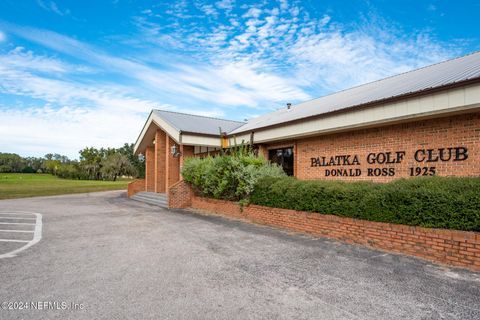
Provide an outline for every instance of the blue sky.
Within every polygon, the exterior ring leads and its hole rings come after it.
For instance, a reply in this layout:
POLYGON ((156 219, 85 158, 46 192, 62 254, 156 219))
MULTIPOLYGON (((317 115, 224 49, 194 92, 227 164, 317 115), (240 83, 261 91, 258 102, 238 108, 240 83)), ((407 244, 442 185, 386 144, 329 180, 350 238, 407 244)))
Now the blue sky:
POLYGON ((249 118, 283 107, 288 102, 296 103, 360 84, 475 51, 480 49, 480 29, 478 25, 479 1, 391 1, 237 1, 231 0, 209 1, 98 1, 2 0, 0 4, 0 151, 39 156, 51 152, 61 153, 77 159, 77 151, 85 146, 117 147, 126 142, 134 142, 150 110, 156 108, 238 120, 249 118))

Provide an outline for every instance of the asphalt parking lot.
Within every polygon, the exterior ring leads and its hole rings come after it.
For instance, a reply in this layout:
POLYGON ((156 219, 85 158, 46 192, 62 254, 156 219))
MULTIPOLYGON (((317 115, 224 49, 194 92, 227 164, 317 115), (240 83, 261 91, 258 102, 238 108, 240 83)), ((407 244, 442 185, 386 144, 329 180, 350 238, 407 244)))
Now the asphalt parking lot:
POLYGON ((42 215, 37 213, 27 212, 20 212, 12 210, 8 211, 0 211, 0 259, 5 258, 13 257, 37 243, 41 240, 42 222, 42 215))
MULTIPOLYGON (((0 319, 373 319, 480 319, 480 274, 437 266, 421 260, 310 237, 214 216, 208 216, 179 210, 171 211, 126 199, 122 191, 0 201, 0 213, 33 212, 42 214, 42 239, 13 257, 0 257, 0 319), (29 306, 29 310, 7 310, 18 309, 22 303, 29 306)), ((13 250, 7 242, 0 242, 0 255, 13 250)), ((31 235, 21 238, 30 241, 31 235)))

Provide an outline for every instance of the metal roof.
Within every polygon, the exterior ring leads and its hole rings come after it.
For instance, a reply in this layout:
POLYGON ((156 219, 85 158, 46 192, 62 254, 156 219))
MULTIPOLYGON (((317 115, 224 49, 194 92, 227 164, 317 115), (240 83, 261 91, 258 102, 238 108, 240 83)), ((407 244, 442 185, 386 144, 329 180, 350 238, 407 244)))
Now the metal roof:
POLYGON ((185 132, 202 134, 213 135, 219 135, 219 126, 223 132, 229 132, 243 125, 245 122, 234 121, 202 116, 188 114, 157 109, 152 112, 160 117, 180 132, 185 132))
POLYGON ((261 128, 319 115, 335 111, 368 104, 451 85, 480 77, 480 51, 471 54, 411 71, 355 87, 312 100, 295 105, 288 109, 282 109, 251 119, 244 125, 228 133, 233 134, 250 131, 261 128))

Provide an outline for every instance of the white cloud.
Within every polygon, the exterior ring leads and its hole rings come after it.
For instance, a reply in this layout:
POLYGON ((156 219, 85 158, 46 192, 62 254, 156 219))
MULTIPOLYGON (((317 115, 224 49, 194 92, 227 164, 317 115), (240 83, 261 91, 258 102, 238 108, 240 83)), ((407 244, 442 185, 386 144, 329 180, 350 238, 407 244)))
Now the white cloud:
POLYGON ((235 2, 235 0, 222 0, 215 3, 215 4, 219 9, 223 9, 229 11, 230 11, 233 9, 235 2))
POLYGON ((111 112, 104 110, 95 110, 78 107, 65 107, 58 109, 45 106, 22 110, 14 109, 0 109, 0 135, 6 139, 0 139, 0 150, 7 152, 15 152, 25 156, 33 155, 41 156, 48 152, 55 152, 67 155, 71 158, 78 158, 78 151, 87 146, 103 147, 107 146, 114 147, 120 147, 126 142, 131 142, 135 140, 141 127, 145 120, 145 115, 126 114, 111 112))
POLYGON ((0 42, 2 42, 6 40, 6 36, 5 33, 3 33, 0 29, 0 42))
POLYGON ((22 47, 17 47, 5 54, 0 56, 0 65, 7 66, 11 69, 20 70, 28 70, 36 72, 61 73, 66 73, 68 72, 73 73, 77 72, 81 73, 90 72, 94 72, 91 68, 84 66, 72 65, 58 59, 40 55, 35 55, 32 51, 28 51, 22 47))
MULTIPOLYGON (((185 1, 178 1, 160 16, 155 8, 143 10, 144 16, 134 18, 139 34, 127 40, 130 49, 139 49, 135 57, 107 52, 81 41, 50 31, 1 23, 2 30, 56 52, 51 55, 42 54, 20 47, 0 55, 0 92, 10 96, 31 98, 27 109, 16 109, 11 106, 0 105, 0 150, 39 155, 47 151, 63 153, 76 158, 77 151, 87 145, 100 146, 116 146, 135 140, 148 112, 153 107, 217 117, 231 117, 232 111, 241 110, 246 117, 261 114, 287 102, 297 102, 439 61, 457 54, 454 47, 438 43, 424 33, 405 34, 377 21, 366 26, 346 27, 336 22, 334 15, 320 15, 316 18, 306 13, 299 2, 261 2, 252 6, 244 5, 234 9, 234 1, 223 0, 211 5, 199 0, 194 6, 203 11, 202 19, 195 19, 185 1), (75 64, 59 57, 72 57, 75 64), (171 25, 161 24, 165 21, 172 21, 171 25), (162 23, 155 22, 160 17, 162 23)), ((42 4, 54 13, 51 1, 43 0, 42 4)), ((5 36, 0 30, 0 42, 5 40, 5 36)))
MULTIPOLYGON (((94 86, 66 80, 57 79, 42 75, 37 75, 27 70, 35 67, 21 65, 20 69, 16 63, 11 65, 0 63, 0 92, 7 94, 22 95, 52 103, 64 105, 75 104, 88 102, 90 105, 119 111, 126 110, 130 110, 138 112, 147 112, 154 102, 140 99, 127 94, 132 90, 119 85, 111 85, 98 83, 94 86)), ((56 72, 57 68, 62 68, 50 63, 43 66, 49 71, 56 72)), ((0 62, 7 60, 5 57, 0 56, 0 62)), ((34 64, 38 59, 34 58, 32 60, 34 64)))
POLYGON ((70 10, 68 9, 63 9, 65 10, 60 9, 58 5, 54 1, 42 0, 37 0, 37 4, 43 9, 49 12, 51 12, 61 16, 69 15, 70 14, 70 10))
MULTIPOLYGON (((78 157, 78 151, 88 146, 101 147, 119 147, 126 143, 135 141, 148 113, 141 113, 103 108, 91 108, 71 106, 66 106, 59 108, 55 108, 48 104, 41 107, 33 107, 25 109, 5 108, 0 107, 0 136, 4 137, 0 141, 0 151, 5 152, 14 152, 26 156, 42 156, 47 153, 58 153, 66 155, 73 159, 78 157)), ((157 108, 180 112, 216 117, 224 117, 223 111, 216 108, 202 111, 191 109, 185 109, 169 105, 167 106, 157 106, 157 108)))
POLYGON ((317 85, 333 90, 337 90, 372 81, 395 74, 400 73, 445 59, 452 53, 448 50, 434 44, 427 38, 420 36, 415 39, 406 40, 393 37, 380 42, 372 35, 359 32, 353 32, 349 33, 340 30, 332 32, 324 32, 316 34, 310 34, 299 37, 295 44, 289 48, 290 62, 297 66, 297 78, 317 79, 317 85))
POLYGON ((0 106, 0 150, 20 153, 24 155, 42 155, 47 152, 57 152, 73 157, 78 157, 77 151, 86 146, 119 146, 126 142, 135 142, 138 131, 155 102, 137 97, 132 89, 118 84, 103 83, 99 81, 86 83, 64 79, 58 75, 64 76, 73 74, 79 70, 83 72, 84 67, 71 65, 56 59, 45 56, 39 56, 30 51, 18 47, 4 55, 0 55, 0 94, 15 97, 27 97, 34 100, 28 104, 34 106, 15 108, 4 100, 0 106))
MULTIPOLYGON (((376 16, 369 24, 346 27, 334 21, 334 17, 324 14, 316 18, 299 6, 299 2, 289 4, 286 0, 279 3, 267 2, 241 6, 243 11, 227 22, 220 20, 216 23, 205 25, 191 20, 188 25, 198 30, 192 38, 189 29, 177 28, 174 36, 187 48, 202 61, 212 65, 211 70, 217 67, 228 66, 242 60, 242 66, 249 66, 249 71, 278 78, 289 78, 288 87, 283 87, 282 93, 296 93, 285 97, 285 101, 310 95, 309 92, 316 91, 318 96, 334 91, 377 79, 446 59, 458 53, 453 46, 438 43, 421 32, 405 35, 402 30, 396 30, 376 16), (298 91, 302 91, 304 95, 297 95, 298 91)), ((265 90, 268 86, 266 81, 260 85, 264 92, 270 92, 271 96, 260 102, 263 106, 267 100, 274 104, 279 95, 273 94, 276 90, 265 90)), ((240 67, 239 72, 231 72, 238 75, 236 85, 242 83, 240 75, 250 74, 240 67)), ((251 97, 258 99, 259 94, 252 94, 251 97)))
POLYGON ((241 16, 244 18, 248 18, 252 17, 253 18, 258 18, 261 14, 262 12, 263 11, 255 7, 251 7, 244 15, 241 16))
POLYGON ((207 16, 216 16, 219 14, 213 5, 210 5, 204 4, 199 6, 199 9, 204 12, 207 16))
POLYGON ((223 59, 218 65, 198 63, 193 67, 189 65, 171 61, 167 70, 152 67, 133 59, 121 58, 107 54, 77 40, 50 31, 19 27, 21 28, 12 28, 12 32, 31 41, 39 43, 45 46, 95 64, 100 67, 135 79, 151 90, 178 94, 187 96, 193 99, 229 106, 247 105, 253 107, 260 104, 259 98, 272 101, 287 99, 309 98, 309 96, 296 86, 293 81, 278 81, 279 77, 266 71, 258 71, 253 68, 253 63, 246 71, 244 62, 241 66, 247 73, 232 73, 228 74, 222 71, 231 63, 223 59), (254 79, 257 86, 249 86, 248 90, 242 90, 245 86, 245 79, 254 79), (239 74, 235 79, 230 74, 239 74), (272 95, 268 97, 264 92, 268 92, 272 95), (294 96, 284 96, 290 93, 294 96))

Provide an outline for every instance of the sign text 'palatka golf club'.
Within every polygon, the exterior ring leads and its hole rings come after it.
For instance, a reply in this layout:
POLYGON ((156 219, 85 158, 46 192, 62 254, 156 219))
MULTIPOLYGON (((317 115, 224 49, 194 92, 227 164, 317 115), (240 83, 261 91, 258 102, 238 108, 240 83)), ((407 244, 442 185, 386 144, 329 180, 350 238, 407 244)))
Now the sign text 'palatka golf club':
POLYGON ((449 147, 434 149, 418 149, 413 154, 409 154, 405 151, 371 152, 364 159, 358 155, 340 155, 313 157, 311 159, 311 167, 320 167, 325 168, 325 177, 334 177, 338 176, 355 177, 365 175, 374 177, 385 176, 395 176, 396 172, 396 166, 407 160, 407 157, 412 157, 415 164, 408 168, 409 176, 434 175, 438 172, 435 163, 453 161, 463 161, 468 159, 468 148, 463 147, 449 147), (366 168, 366 172, 359 167, 364 161, 373 167, 366 168))

